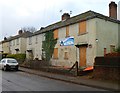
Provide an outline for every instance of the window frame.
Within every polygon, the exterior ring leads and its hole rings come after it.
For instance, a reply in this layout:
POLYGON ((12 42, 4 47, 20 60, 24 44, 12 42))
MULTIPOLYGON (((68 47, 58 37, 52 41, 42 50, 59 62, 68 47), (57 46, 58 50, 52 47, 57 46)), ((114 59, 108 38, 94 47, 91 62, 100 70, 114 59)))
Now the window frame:
POLYGON ((32 37, 29 37, 29 45, 32 45, 32 37))

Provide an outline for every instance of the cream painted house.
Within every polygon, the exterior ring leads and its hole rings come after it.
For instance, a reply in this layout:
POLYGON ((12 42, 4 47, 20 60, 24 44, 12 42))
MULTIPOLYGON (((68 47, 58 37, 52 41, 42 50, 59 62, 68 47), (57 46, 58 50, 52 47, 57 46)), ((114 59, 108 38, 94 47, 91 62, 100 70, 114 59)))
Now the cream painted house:
POLYGON ((29 59, 33 60, 37 58, 38 60, 42 60, 42 42, 44 38, 44 34, 38 33, 40 32, 35 32, 35 33, 28 37, 27 40, 27 50, 26 55, 27 59, 29 59))
POLYGON ((7 40, 3 40, 5 41, 1 41, 1 53, 10 53, 9 41, 7 40))
POLYGON ((42 48, 42 43, 45 39, 45 33, 49 31, 53 31, 54 35, 54 39, 57 39, 57 44, 55 45, 51 60, 50 61, 50 65, 55 66, 72 67, 75 63, 77 61, 79 65, 79 67, 86 67, 93 66, 95 61, 95 58, 99 56, 104 56, 106 52, 107 53, 113 52, 115 48, 117 48, 120 44, 120 20, 117 20, 116 13, 117 15, 116 8, 117 8, 115 3, 111 2, 110 6, 111 8, 110 17, 97 13, 93 11, 88 11, 79 15, 72 17, 67 13, 66 13, 62 15, 62 19, 61 21, 54 24, 52 24, 32 34, 31 33, 27 33, 25 34, 20 32, 20 34, 9 39, 2 45, 3 47, 3 51, 5 52, 9 52, 13 54, 20 53, 26 53, 27 60, 28 59, 29 59, 33 60, 37 58, 38 60, 42 60, 43 53, 42 48), (71 41, 68 40, 73 40, 71 41))
POLYGON ((13 54, 23 53, 24 55, 26 52, 26 45, 27 39, 26 38, 33 33, 29 32, 23 32, 20 30, 18 35, 14 36, 9 39, 10 49, 10 53, 13 54))
MULTIPOLYGON (((71 67, 77 60, 79 64, 79 67, 84 67, 93 66, 94 64, 95 57, 100 56, 104 56, 105 51, 108 53, 113 51, 115 47, 116 48, 117 48, 119 43, 119 35, 120 25, 120 21, 103 15, 92 11, 88 11, 88 12, 83 13, 74 17, 72 17, 70 18, 69 14, 66 14, 62 16, 62 21, 59 22, 48 26, 37 32, 41 35, 36 35, 27 38, 27 40, 33 39, 32 42, 34 44, 28 47, 27 48, 29 52, 32 51, 33 51, 33 55, 36 59, 38 54, 40 54, 39 57, 41 57, 41 51, 40 47, 42 47, 42 41, 40 41, 38 45, 36 47, 35 42, 35 40, 36 36, 37 36, 41 39, 39 40, 44 40, 41 38, 44 38, 44 34, 42 37, 42 34, 48 31, 54 31, 54 39, 58 38, 57 39, 57 43, 54 49, 54 52, 52 57, 50 61, 51 65, 56 66, 60 66, 71 67), (74 45, 65 46, 61 46, 60 43, 61 40, 64 40, 69 37, 73 37, 74 39, 74 45), (37 54, 37 50, 35 53, 35 49, 38 49, 39 53, 37 54)), ((26 41, 28 42, 30 41, 26 41)))
POLYGON ((54 39, 57 39, 57 44, 55 45, 53 54, 51 59, 50 62, 52 66, 60 66, 71 67, 77 60, 79 64, 79 67, 84 67, 93 66, 94 64, 95 57, 100 56, 104 56, 105 50, 107 54, 108 53, 112 52, 113 50, 119 46, 120 46, 120 41, 119 43, 120 37, 120 21, 116 19, 109 17, 103 15, 92 11, 88 11, 86 12, 81 14, 73 17, 70 17, 70 15, 66 13, 62 16, 62 20, 61 21, 54 24, 48 26, 41 30, 34 33, 33 34, 29 32, 23 33, 19 32, 19 35, 14 36, 8 39, 3 41, 4 42, 2 45, 2 49, 4 53, 9 53, 13 54, 22 53, 26 53, 26 55, 27 59, 31 59, 33 60, 37 58, 38 60, 42 60, 43 53, 42 50, 42 43, 45 39, 45 37, 44 36, 47 31, 53 31, 54 35, 54 39), (68 37, 69 38, 72 37, 73 39, 73 44, 71 45, 61 45, 61 41, 65 41, 68 37))
POLYGON ((18 35, 7 38, 4 38, 6 39, 2 41, 2 52, 4 53, 13 54, 22 53, 26 53, 26 40, 27 36, 28 36, 33 33, 29 32, 24 32, 24 33, 21 31, 20 30, 18 35))

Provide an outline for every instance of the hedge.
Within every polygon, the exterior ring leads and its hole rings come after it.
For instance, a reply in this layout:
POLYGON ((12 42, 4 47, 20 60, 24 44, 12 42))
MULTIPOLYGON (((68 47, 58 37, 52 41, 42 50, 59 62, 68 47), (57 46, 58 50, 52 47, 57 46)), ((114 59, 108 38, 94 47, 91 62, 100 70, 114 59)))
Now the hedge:
POLYGON ((24 60, 26 58, 26 54, 9 54, 5 57, 10 58, 14 58, 18 60, 24 60))

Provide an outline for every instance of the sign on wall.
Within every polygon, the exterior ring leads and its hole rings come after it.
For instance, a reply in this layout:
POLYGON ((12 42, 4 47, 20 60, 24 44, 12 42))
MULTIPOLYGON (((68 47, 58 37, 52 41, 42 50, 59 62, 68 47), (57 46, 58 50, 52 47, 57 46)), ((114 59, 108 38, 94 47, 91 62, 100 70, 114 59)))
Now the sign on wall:
POLYGON ((70 46, 74 45, 74 37, 68 37, 62 40, 60 40, 60 46, 70 46))

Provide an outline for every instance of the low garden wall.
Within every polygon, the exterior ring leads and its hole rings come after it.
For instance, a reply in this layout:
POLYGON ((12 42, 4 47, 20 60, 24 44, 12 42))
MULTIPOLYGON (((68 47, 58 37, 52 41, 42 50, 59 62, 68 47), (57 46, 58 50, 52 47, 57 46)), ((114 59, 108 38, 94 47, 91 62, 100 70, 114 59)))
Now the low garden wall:
POLYGON ((21 67, 30 68, 31 69, 43 71, 52 73, 61 74, 73 76, 74 76, 77 74, 73 71, 69 72, 69 69, 60 68, 58 67, 54 67, 50 65, 49 66, 49 62, 42 60, 27 60, 21 64, 20 65, 21 67))
POLYGON ((116 81, 120 80, 120 56, 112 57, 113 56, 109 56, 107 57, 97 57, 95 58, 94 69, 93 73, 94 77, 94 78, 98 78, 106 80, 118 80, 116 81))
POLYGON ((39 70, 40 70, 40 68, 50 65, 49 64, 47 61, 39 60, 27 60, 20 65, 21 66, 28 68, 39 70))

